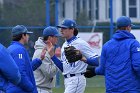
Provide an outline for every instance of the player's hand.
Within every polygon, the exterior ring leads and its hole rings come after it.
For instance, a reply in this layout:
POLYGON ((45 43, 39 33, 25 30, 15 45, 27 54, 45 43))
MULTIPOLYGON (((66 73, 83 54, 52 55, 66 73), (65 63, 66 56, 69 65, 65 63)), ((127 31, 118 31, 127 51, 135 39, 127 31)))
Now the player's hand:
POLYGON ((86 63, 87 61, 86 57, 82 56, 81 62, 82 61, 86 63))
POLYGON ((43 60, 45 57, 46 52, 47 48, 48 47, 44 47, 41 53, 40 59, 43 60))
POLYGON ((52 57, 53 57, 55 53, 54 52, 54 47, 50 41, 47 41, 46 43, 46 47, 48 52, 51 58, 52 57))
POLYGON ((96 76, 95 69, 95 67, 93 66, 89 66, 88 64, 88 66, 85 73, 84 74, 85 77, 87 78, 91 78, 95 76, 96 76))
POLYGON ((55 49, 55 55, 58 57, 62 56, 61 55, 61 48, 59 47, 55 49))

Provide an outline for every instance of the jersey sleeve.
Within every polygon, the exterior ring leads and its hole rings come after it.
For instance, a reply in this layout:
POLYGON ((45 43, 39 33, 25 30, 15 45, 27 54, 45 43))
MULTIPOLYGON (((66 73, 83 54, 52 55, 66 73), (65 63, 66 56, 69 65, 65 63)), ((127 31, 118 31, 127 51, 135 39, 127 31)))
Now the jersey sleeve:
POLYGON ((63 65, 61 60, 59 60, 55 55, 50 59, 52 59, 56 66, 63 72, 63 65))
POLYGON ((140 76, 140 43, 138 41, 134 41, 134 42, 131 47, 131 54, 132 66, 137 75, 140 76))
POLYGON ((94 52, 94 51, 87 42, 83 41, 84 42, 78 45, 78 50, 79 48, 83 56, 84 55, 87 59, 87 64, 94 66, 98 66, 99 62, 97 53, 94 52))
POLYGON ((105 70, 106 56, 106 51, 105 53, 106 50, 105 49, 107 48, 103 47, 102 50, 101 54, 100 63, 98 67, 96 67, 95 72, 97 75, 104 75, 105 74, 105 70))
POLYGON ((31 65, 34 72, 42 63, 41 59, 37 58, 36 57, 33 61, 32 59, 31 65))

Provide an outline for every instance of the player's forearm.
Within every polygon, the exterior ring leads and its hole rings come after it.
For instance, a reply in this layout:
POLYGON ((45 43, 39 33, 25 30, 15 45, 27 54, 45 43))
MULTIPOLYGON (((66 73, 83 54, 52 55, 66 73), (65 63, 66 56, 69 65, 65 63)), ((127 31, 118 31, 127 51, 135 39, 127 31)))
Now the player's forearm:
POLYGON ((34 59, 31 63, 33 71, 35 71, 42 63, 41 59, 37 58, 35 59, 34 59))
POLYGON ((63 72, 63 65, 61 61, 54 55, 54 56, 51 57, 51 58, 57 67, 63 72))
POLYGON ((95 71, 97 75, 104 75, 105 73, 105 69, 106 57, 103 55, 101 55, 100 64, 98 67, 96 67, 95 71))
POLYGON ((95 70, 96 75, 104 75, 105 73, 103 72, 105 72, 103 68, 104 67, 98 66, 100 67, 96 67, 95 70))
POLYGON ((92 66, 98 66, 99 65, 99 61, 98 57, 94 57, 88 58, 83 57, 82 60, 83 61, 88 64, 92 66))

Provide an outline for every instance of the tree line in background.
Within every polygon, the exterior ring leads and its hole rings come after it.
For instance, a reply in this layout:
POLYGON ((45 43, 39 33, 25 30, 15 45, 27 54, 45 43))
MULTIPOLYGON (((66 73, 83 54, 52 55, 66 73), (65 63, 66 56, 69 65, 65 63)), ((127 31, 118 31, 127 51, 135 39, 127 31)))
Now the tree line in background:
MULTIPOLYGON (((27 26, 45 26, 46 24, 46 0, 2 0, 5 2, 2 4, 0 4, 0 25, 1 27, 10 26, 10 27, 13 26, 20 24, 27 26)), ((5 45, 5 46, 9 46, 11 40, 10 35, 10 31, 8 31, 12 29, 0 29, 0 39, 1 43, 5 45)), ((85 12, 83 10, 77 17, 76 21, 78 25, 83 26, 93 26, 93 23, 91 22, 89 22, 89 20, 85 12)), ((29 42, 29 48, 33 49, 34 41, 36 41, 38 36, 42 36, 41 35, 43 29, 28 29, 30 30, 34 32, 34 33, 31 37, 30 41, 29 42)), ((50 23, 51 25, 55 25, 55 0, 50 0, 50 23)), ((98 32, 103 32, 105 36, 104 37, 104 42, 106 42, 109 38, 109 29, 99 29, 97 28, 93 31, 98 32)), ((91 32, 92 28, 79 28, 79 31, 82 32, 91 32)), ((97 23, 97 25, 105 25, 109 26, 109 23, 106 24, 102 23, 97 23)), ((32 49, 31 52, 33 51, 32 49)))
MULTIPOLYGON (((11 26, 9 27, 14 26, 20 24, 27 26, 45 26, 46 18, 46 10, 45 12, 46 7, 46 3, 45 1, 47 0, 4 0, 2 1, 5 3, 1 4, 0 9, 0 26, 2 27, 11 26)), ((11 31, 7 31, 12 29, 3 30, 5 29, 0 29, 1 35, 0 33, 1 38, 0 36, 0 41, 2 41, 4 42, 1 43, 4 43, 7 47, 7 43, 9 43, 10 38, 6 38, 7 37, 8 37, 10 33, 9 32, 11 31), (3 41, 3 37, 4 38, 6 39, 3 41), (6 33, 8 34, 5 34, 6 33)), ((53 13, 54 5, 54 0, 50 0, 50 7, 51 5, 50 12, 50 16, 51 14, 50 19, 51 17, 50 22, 52 26, 54 23, 54 11, 53 13)), ((34 33, 35 35, 36 36, 40 35, 40 32, 41 31, 43 30, 41 29, 29 29, 32 30, 40 30, 40 31, 37 31, 34 33)))

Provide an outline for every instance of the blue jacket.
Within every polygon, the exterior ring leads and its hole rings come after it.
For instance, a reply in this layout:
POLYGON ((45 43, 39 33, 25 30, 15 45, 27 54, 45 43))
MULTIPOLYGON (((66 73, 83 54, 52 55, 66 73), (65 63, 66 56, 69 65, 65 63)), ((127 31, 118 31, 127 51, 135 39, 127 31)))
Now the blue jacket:
POLYGON ((5 91, 7 87, 8 83, 8 81, 12 82, 14 84, 19 84, 20 80, 21 80, 21 76, 19 71, 18 68, 18 67, 11 56, 10 55, 6 49, 1 43, 0 45, 0 90, 1 90, 5 91))
POLYGON ((31 63, 28 52, 27 51, 24 46, 20 43, 16 41, 13 41, 11 45, 8 48, 8 50, 12 56, 19 68, 21 75, 21 82, 16 86, 11 83, 9 85, 6 91, 6 93, 37 93, 37 91, 34 77, 33 73, 33 69, 34 70, 41 65, 42 61, 39 59, 34 59, 31 63))
POLYGON ((101 55, 101 59, 100 66, 96 68, 96 74, 100 75, 104 75, 105 77, 106 89, 106 93, 140 93, 140 43, 136 40, 135 39, 134 35, 129 32, 124 30, 120 31, 118 30, 113 36, 113 38, 106 43, 103 47, 101 55))

